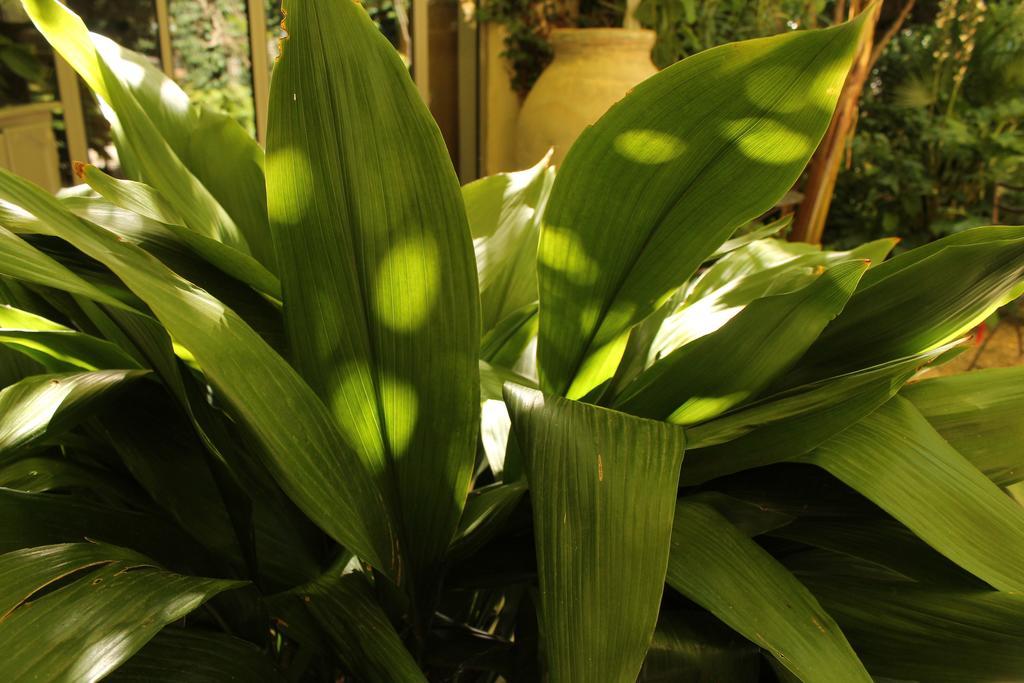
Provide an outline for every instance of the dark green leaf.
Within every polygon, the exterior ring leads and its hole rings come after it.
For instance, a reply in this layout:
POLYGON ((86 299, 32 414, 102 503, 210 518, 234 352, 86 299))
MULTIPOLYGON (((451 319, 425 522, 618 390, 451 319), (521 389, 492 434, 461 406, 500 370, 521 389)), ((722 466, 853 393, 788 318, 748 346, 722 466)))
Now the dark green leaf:
POLYGON ((94 681, 100 679, 134 654, 164 626, 185 616, 219 593, 243 585, 239 582, 182 576, 158 568, 150 561, 117 548, 103 550, 104 546, 91 546, 99 551, 92 557, 84 556, 78 545, 19 550, 0 557, 0 575, 35 576, 38 580, 33 593, 56 579, 78 570, 71 583, 25 603, 30 596, 19 583, 21 600, 4 600, 9 606, 0 622, 0 637, 8 648, 0 663, 0 677, 4 680, 43 680, 94 681))
POLYGON ((803 579, 825 606, 837 619, 873 675, 903 680, 926 681, 930 683, 992 683, 1020 680, 1024 672, 1024 596, 973 589, 954 590, 909 584, 890 585, 810 574, 803 579))
POLYGON ((551 681, 635 682, 654 631, 663 589, 679 469, 686 443, 681 427, 642 419, 506 384, 506 398, 517 440, 524 456, 533 512, 540 588, 541 620, 551 681))
POLYGON ((405 563, 402 582, 413 576, 427 596, 458 523, 474 463, 479 411, 479 308, 472 245, 456 177, 438 129, 396 51, 357 3, 287 0, 288 38, 275 69, 271 95, 267 169, 271 222, 284 291, 286 328, 295 366, 328 407, 347 438, 377 476, 392 474, 395 495, 405 563))
POLYGON ((950 350, 948 346, 934 351, 804 386, 766 398, 750 406, 688 430, 691 448, 681 475, 681 482, 690 486, 717 477, 786 460, 809 451, 885 403, 921 368, 950 350))
MULTIPOLYGON (((113 270, 132 291, 144 299, 175 339, 193 354, 210 382, 259 445, 266 465, 286 492, 325 531, 389 575, 397 575, 400 570, 390 512, 371 472, 371 463, 347 446, 325 407, 292 368, 228 307, 176 275, 147 253, 100 228, 72 215, 55 199, 33 185, 5 171, 0 171, 0 197, 45 220, 56 234, 113 270)), ((14 236, 29 254, 41 254, 14 236)), ((59 276, 54 283, 59 289, 66 276, 59 276)), ((93 289, 81 293, 96 298, 93 289)))
POLYGON ((222 633, 201 630, 167 627, 159 633, 136 654, 104 680, 113 683, 273 683, 287 680, 275 668, 268 656, 250 643, 222 633))
POLYGON ((1015 503, 948 444, 906 398, 896 397, 860 422, 833 437, 801 460, 820 466, 879 506, 948 558, 999 590, 1024 591, 1024 509, 1015 503))
POLYGON ((84 373, 32 376, 0 391, 0 415, 4 416, 0 424, 0 462, 5 461, 47 439, 51 439, 76 425, 78 420, 96 409, 97 405, 124 384, 146 375, 146 371, 128 370, 111 370, 84 373))
POLYGON ((1024 480, 1024 367, 991 369, 928 380, 906 386, 900 394, 910 400, 946 441, 997 484, 1003 487, 1024 480))
POLYGON ((707 610, 748 639, 769 651, 780 663, 806 683, 832 681, 836 683, 869 682, 870 678, 839 628, 810 592, 784 567, 708 505, 683 499, 677 507, 667 579, 668 584, 707 610))
POLYGON ((728 629, 712 616, 701 612, 683 613, 663 612, 661 616, 638 683, 754 683, 759 680, 761 655, 758 648, 728 629))
POLYGON ((359 679, 374 683, 391 683, 395 681, 423 682, 427 680, 404 645, 373 596, 372 587, 360 572, 334 575, 326 575, 310 585, 296 589, 295 593, 299 595, 326 631, 344 663, 359 679))

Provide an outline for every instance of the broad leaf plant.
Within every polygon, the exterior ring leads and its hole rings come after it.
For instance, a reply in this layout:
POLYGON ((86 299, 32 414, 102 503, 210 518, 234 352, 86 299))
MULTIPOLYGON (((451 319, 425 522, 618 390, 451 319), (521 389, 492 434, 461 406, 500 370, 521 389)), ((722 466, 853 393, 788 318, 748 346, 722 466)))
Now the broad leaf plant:
POLYGON ((266 152, 224 114, 197 107, 144 58, 94 34, 57 0, 22 0, 36 26, 99 98, 114 134, 125 178, 77 163, 79 185, 54 196, 3 170, 0 182, 0 681, 424 681, 483 682, 783 681, 1004 681, 1024 679, 1024 370, 1008 368, 922 381, 919 374, 962 351, 971 328, 1024 291, 1024 227, 979 227, 891 257, 892 239, 840 252, 780 240, 781 222, 750 230, 793 187, 826 130, 867 21, 725 45, 690 57, 639 85, 580 137, 557 172, 548 163, 459 186, 441 136, 402 63, 359 5, 347 0, 286 0, 287 34, 273 78, 266 152))

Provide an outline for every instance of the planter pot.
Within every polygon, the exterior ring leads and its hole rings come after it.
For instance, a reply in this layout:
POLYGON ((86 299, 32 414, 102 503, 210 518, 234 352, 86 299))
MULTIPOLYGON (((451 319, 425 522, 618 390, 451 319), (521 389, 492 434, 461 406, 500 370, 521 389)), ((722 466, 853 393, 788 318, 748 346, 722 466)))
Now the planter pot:
POLYGON ((524 102, 517 128, 517 151, 516 160, 522 169, 534 165, 550 148, 554 149, 554 163, 559 164, 572 144, 585 127, 593 123, 636 85, 657 72, 650 55, 656 37, 654 31, 614 28, 554 29, 549 37, 554 51, 554 60, 542 74, 524 102))

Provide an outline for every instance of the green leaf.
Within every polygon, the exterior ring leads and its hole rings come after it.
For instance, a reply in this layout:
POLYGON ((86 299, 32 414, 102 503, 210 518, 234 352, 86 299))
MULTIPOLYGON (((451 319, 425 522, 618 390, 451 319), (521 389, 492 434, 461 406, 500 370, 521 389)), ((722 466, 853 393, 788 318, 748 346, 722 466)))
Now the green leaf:
POLYGON ((753 683, 759 680, 761 658, 759 649, 722 625, 718 620, 705 613, 663 613, 659 618, 659 622, 638 683, 665 683, 727 681, 731 683, 753 683))
POLYGON ((149 513, 138 512, 122 505, 101 504, 77 494, 29 493, 0 488, 0 517, 5 521, 0 527, 0 553, 56 543, 69 543, 94 540, 130 547, 162 561, 190 565, 203 558, 201 547, 188 537, 177 527, 149 513))
POLYGON ((284 291, 286 327, 294 365, 330 409, 341 430, 377 475, 391 475, 398 509, 409 586, 420 585, 424 596, 431 594, 437 571, 458 523, 474 463, 479 411, 479 308, 473 252, 457 180, 441 135, 398 54, 357 3, 287 0, 289 38, 275 69, 271 95, 267 170, 271 221, 284 291))
POLYGON ((868 266, 865 261, 840 263, 821 274, 810 284, 794 292, 757 299, 722 328, 680 348, 660 360, 637 377, 613 403, 615 408, 624 412, 685 425, 708 420, 754 397, 795 364, 831 320, 842 310, 868 266))
POLYGON ((144 56, 122 48, 106 38, 88 32, 78 16, 54 0, 24 0, 23 5, 42 34, 77 71, 96 94, 113 109, 107 112, 124 167, 140 173, 142 180, 162 190, 192 226, 224 235, 228 244, 247 244, 259 261, 274 272, 274 260, 267 215, 262 149, 235 121, 223 114, 192 107, 186 94, 144 56))
POLYGON ((840 683, 871 680, 838 626, 813 596, 785 567, 708 505, 683 499, 677 506, 666 583, 709 611, 732 628, 773 655, 780 663, 806 683, 833 681, 840 683))
MULTIPOLYGON (((117 401, 99 421, 98 429, 142 488, 176 521, 195 538, 216 554, 240 564, 241 552, 226 508, 202 444, 196 437, 187 419, 160 387, 145 387, 117 401)), ((292 559, 297 563, 301 561, 301 555, 295 552, 292 559)))
POLYGON ((6 276, 82 295, 104 304, 116 307, 131 308, 113 296, 75 274, 55 260, 36 249, 10 231, 0 226, 0 273, 6 276))
MULTIPOLYGON (((284 348, 283 320, 278 306, 253 289, 215 267, 199 256, 170 230, 166 225, 113 205, 105 200, 94 198, 73 197, 64 199, 60 202, 75 215, 99 226, 146 250, 182 277, 197 285, 227 304, 252 326, 276 349, 284 348)), ((221 246, 221 250, 229 248, 221 246)))
POLYGON ((509 384, 505 390, 516 438, 524 456, 533 512, 545 652, 552 681, 635 681, 655 629, 664 583, 678 475, 686 440, 681 428, 563 399, 509 384))
POLYGON ((734 236, 725 242, 711 255, 710 259, 719 259, 736 250, 756 241, 776 236, 788 230, 792 223, 793 215, 787 215, 765 224, 752 228, 745 232, 746 226, 740 228, 734 236))
POLYGON ((545 214, 538 257, 541 316, 538 356, 543 390, 578 399, 614 373, 628 329, 659 307, 738 228, 770 209, 797 179, 826 130, 864 26, 863 19, 833 29, 798 32, 721 46, 683 60, 640 84, 576 140, 559 172, 545 214))
POLYGON ((115 205, 162 224, 174 236, 198 255, 227 274, 277 299, 281 299, 280 284, 277 278, 254 258, 243 252, 204 235, 198 230, 186 227, 183 220, 156 189, 139 182, 114 179, 91 165, 81 167, 79 174, 96 192, 115 205))
POLYGON ((799 513, 795 522, 767 531, 769 535, 842 554, 847 557, 858 558, 886 568, 911 580, 949 585, 985 585, 974 577, 947 559, 916 536, 907 528, 867 503, 868 510, 856 510, 826 504, 805 504, 799 513))
POLYGON ((908 400, 896 397, 867 417, 829 440, 800 460, 820 466, 879 506, 948 558, 999 590, 1024 591, 1024 511, 947 443, 908 400))
POLYGON ((88 371, 106 369, 138 369, 140 363, 109 341, 76 331, 32 313, 7 306, 0 306, 0 343, 21 351, 36 359, 53 372, 59 372, 74 368, 88 371))
POLYGON ((147 371, 129 370, 110 370, 84 373, 31 376, 0 391, 0 415, 4 415, 0 427, 0 463, 48 439, 53 439, 67 429, 73 428, 82 417, 96 410, 97 405, 126 383, 146 375, 147 371))
POLYGON ((27 493, 43 493, 57 490, 70 491, 88 491, 105 502, 112 503, 130 504, 140 506, 140 496, 136 495, 137 489, 128 482, 112 476, 100 469, 77 463, 62 456, 54 457, 29 457, 21 459, 0 468, 0 487, 7 488, 27 493))
POLYGON ((404 645, 384 612, 374 598, 372 588, 361 573, 353 572, 342 575, 325 575, 313 583, 295 590, 329 636, 343 662, 358 679, 374 683, 390 683, 394 681, 423 682, 427 680, 404 645))
POLYGON ((720 476, 783 461, 808 452, 885 403, 912 377, 923 367, 959 345, 955 344, 926 353, 803 386, 769 397, 736 411, 687 430, 691 447, 681 475, 681 482, 686 485, 698 484, 720 476))
POLYGON ((966 244, 956 243, 933 251, 931 256, 920 258, 911 250, 910 263, 904 263, 906 254, 884 264, 885 270, 864 281, 841 315, 823 333, 802 361, 793 381, 808 381, 832 374, 850 371, 930 350, 964 334, 986 318, 999 307, 1024 293, 1024 228, 1018 229, 1016 239, 1004 239, 1006 228, 979 228, 973 231, 976 241, 966 244))
POLYGON ((470 492, 457 532, 450 549, 450 557, 457 559, 468 557, 493 538, 516 509, 527 490, 526 483, 522 480, 507 484, 496 484, 470 492))
POLYGON ((52 545, 4 553, 0 559, 0 623, 7 619, 15 609, 28 602, 33 595, 49 585, 82 570, 105 565, 119 561, 153 563, 135 551, 119 547, 89 543, 52 545))
POLYGON ((241 683, 273 683, 287 680, 275 668, 268 656, 249 642, 218 632, 168 627, 160 632, 136 654, 104 680, 113 683, 224 683, 229 680, 241 683))
MULTIPOLYGON (((380 489, 372 477, 370 463, 346 444, 325 407, 291 367, 227 306, 180 278, 143 250, 119 240, 115 235, 70 214, 57 200, 24 180, 0 170, 0 196, 49 223, 54 233, 111 269, 137 295, 146 302, 174 338, 194 355, 210 383, 231 409, 232 414, 258 443, 264 462, 284 490, 310 518, 333 537, 390 576, 400 572, 391 517, 380 489)), ((67 276, 53 278, 58 289, 67 276)), ((7 251, 0 246, 0 269, 7 251)), ((11 236, 33 255, 33 248, 11 236)), ((81 293, 92 296, 92 289, 81 293)))
POLYGON ((652 344, 648 361, 652 362, 677 348, 719 329, 759 298, 795 291, 815 280, 822 267, 828 268, 846 261, 867 259, 873 263, 882 260, 895 243, 885 238, 846 252, 822 251, 811 245, 773 240, 761 240, 735 252, 713 265, 689 286, 681 302, 662 324, 652 344))
POLYGON ((803 579, 823 604, 837 619, 873 675, 897 679, 947 683, 975 683, 1019 680, 1024 673, 1024 596, 976 589, 950 589, 904 583, 888 584, 812 574, 804 574, 803 579))
POLYGON ((462 192, 475 250, 482 310, 482 327, 485 333, 519 309, 537 300, 536 269, 536 254, 541 218, 555 175, 555 170, 546 158, 533 168, 521 172, 498 174, 475 181, 463 187, 462 192))
POLYGON ((984 370, 928 380, 906 386, 901 394, 911 402, 947 442, 998 485, 1009 486, 1024 479, 1024 367, 984 370))
MULTIPOLYGON (((191 171, 219 202, 244 234, 253 256, 272 273, 278 272, 269 220, 263 149, 231 116, 194 106, 194 127, 190 130, 188 150, 183 159, 191 171)), ((166 78, 161 84, 161 92, 174 82, 166 78)))
POLYGON ((166 625, 185 616, 219 593, 245 584, 241 582, 183 576, 157 568, 151 561, 120 549, 92 545, 93 555, 75 545, 27 549, 0 556, 0 575, 19 577, 13 588, 19 592, 10 591, 5 581, 2 601, 7 608, 0 624, 0 637, 9 649, 0 662, 0 676, 5 680, 59 680, 92 681, 100 679, 139 650, 166 625), (73 573, 72 582, 26 603, 34 593, 57 579, 73 573), (34 587, 24 585, 28 576, 36 579, 34 587))

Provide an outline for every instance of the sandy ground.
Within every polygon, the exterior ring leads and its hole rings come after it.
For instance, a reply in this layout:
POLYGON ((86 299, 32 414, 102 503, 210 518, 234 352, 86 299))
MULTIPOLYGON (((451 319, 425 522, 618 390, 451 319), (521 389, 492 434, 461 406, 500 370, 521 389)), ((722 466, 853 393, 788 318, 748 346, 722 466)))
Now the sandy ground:
POLYGON ((1024 355, 1022 355, 1022 343, 1024 343, 1024 329, 1018 321, 1006 317, 993 329, 986 330, 988 339, 982 338, 982 343, 976 344, 951 361, 936 369, 929 371, 926 376, 944 376, 977 369, 1007 367, 1024 364, 1024 355))

